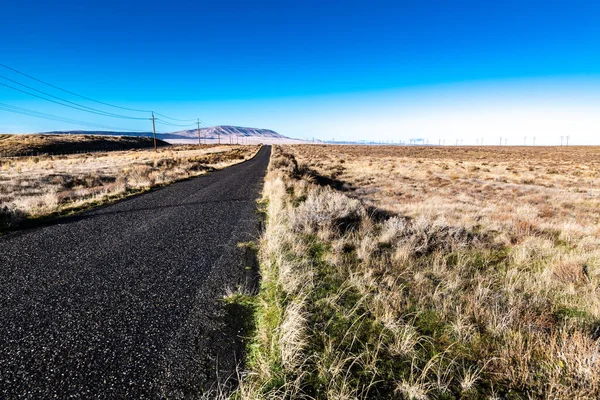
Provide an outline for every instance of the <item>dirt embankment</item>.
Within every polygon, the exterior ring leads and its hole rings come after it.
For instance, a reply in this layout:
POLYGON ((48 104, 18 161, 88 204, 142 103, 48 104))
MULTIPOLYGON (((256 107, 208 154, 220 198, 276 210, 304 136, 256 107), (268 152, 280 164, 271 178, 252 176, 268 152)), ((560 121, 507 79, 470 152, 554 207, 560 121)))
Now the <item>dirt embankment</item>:
MULTIPOLYGON (((83 152, 127 150, 139 148, 143 148, 154 147, 153 139, 148 137, 114 136, 87 135, 17 134, 6 134, 0 136, 0 157, 10 157, 43 154, 69 154, 83 152)), ((157 146, 168 146, 169 144, 161 140, 157 140, 157 146)))

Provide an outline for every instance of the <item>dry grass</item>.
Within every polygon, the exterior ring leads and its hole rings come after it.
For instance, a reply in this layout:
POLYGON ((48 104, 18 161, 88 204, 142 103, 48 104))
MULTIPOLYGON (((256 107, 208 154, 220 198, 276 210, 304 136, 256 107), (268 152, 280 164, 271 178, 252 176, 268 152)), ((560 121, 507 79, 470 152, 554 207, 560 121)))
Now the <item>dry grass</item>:
MULTIPOLYGON (((153 139, 148 137, 116 136, 103 135, 63 134, 2 134, 0 137, 0 157, 6 157, 25 156, 49 154, 67 154, 89 152, 124 150, 153 147, 153 139)), ((157 146, 168 146, 168 143, 161 140, 157 140, 157 146)))
POLYGON ((260 146, 171 146, 166 148, 160 148, 158 154, 151 150, 118 151, 106 153, 29 157, 10 159, 0 159, 0 230, 13 228, 23 222, 31 219, 70 211, 102 203, 109 200, 146 190, 152 187, 199 175, 211 170, 225 167, 252 157, 260 146))
POLYGON ((282 146, 275 149, 265 187, 268 209, 267 227, 262 244, 262 287, 258 299, 257 333, 250 347, 249 371, 238 394, 242 398, 515 398, 598 398, 600 394, 600 235, 597 225, 599 166, 595 148, 413 148, 342 146, 282 146))

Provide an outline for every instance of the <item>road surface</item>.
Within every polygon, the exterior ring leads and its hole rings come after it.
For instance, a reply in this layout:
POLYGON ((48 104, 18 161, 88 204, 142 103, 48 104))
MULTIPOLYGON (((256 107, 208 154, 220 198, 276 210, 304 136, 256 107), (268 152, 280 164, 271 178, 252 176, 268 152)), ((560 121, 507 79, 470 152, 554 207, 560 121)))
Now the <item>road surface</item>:
POLYGON ((193 398, 217 379, 225 382, 239 360, 242 347, 238 327, 227 321, 236 321, 237 317, 228 316, 221 299, 226 290, 252 285, 255 275, 247 266, 248 258, 238 243, 255 239, 258 233, 258 217, 255 211, 270 154, 270 147, 263 147, 252 160, 66 219, 44 227, 13 233, 0 238, 0 398, 124 398, 193 398))

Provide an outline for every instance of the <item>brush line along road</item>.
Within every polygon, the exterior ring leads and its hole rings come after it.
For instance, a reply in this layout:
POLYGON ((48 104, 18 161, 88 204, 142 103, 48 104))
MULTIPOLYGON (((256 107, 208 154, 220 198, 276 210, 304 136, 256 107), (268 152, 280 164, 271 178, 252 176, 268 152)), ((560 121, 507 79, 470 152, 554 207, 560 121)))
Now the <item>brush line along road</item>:
POLYGON ((174 184, 133 198, 58 221, 52 225, 10 234, 0 238, 0 398, 186 398, 198 396, 202 388, 218 379, 224 379, 235 369, 242 347, 236 314, 232 317, 221 299, 227 288, 255 284, 255 274, 249 266, 248 255, 238 243, 256 239, 258 232, 258 216, 255 211, 270 155, 270 147, 263 147, 253 159, 207 175, 174 184))

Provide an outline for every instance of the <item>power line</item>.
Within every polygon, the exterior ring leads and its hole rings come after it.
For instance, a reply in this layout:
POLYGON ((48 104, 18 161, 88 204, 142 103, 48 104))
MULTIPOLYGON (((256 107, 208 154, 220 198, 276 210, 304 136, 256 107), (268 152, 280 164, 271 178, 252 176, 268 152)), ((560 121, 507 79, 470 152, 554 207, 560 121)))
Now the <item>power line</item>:
POLYGON ((179 119, 166 116, 157 112, 154 112, 155 115, 160 116, 164 118, 170 119, 170 120, 186 122, 191 121, 196 121, 196 119, 179 119))
MULTIPOLYGON (((77 109, 84 109, 83 111, 93 112, 94 113, 112 117, 116 118, 129 119, 142 120, 146 120, 149 118, 137 117, 132 117, 119 114, 116 114, 96 109, 83 105, 64 99, 46 92, 42 91, 6 77, 1 75, 0 74, 0 78, 4 79, 17 84, 24 87, 37 92, 58 100, 71 104, 79 108, 77 109)), ((26 91, 4 84, 0 84, 10 88, 16 90, 38 97, 43 98, 43 97, 35 95, 26 91)))
POLYGON ((92 99, 88 97, 81 95, 59 87, 41 80, 8 66, 4 65, 5 64, 0 64, 0 66, 22 75, 38 82, 54 88, 86 100, 112 107, 130 111, 139 112, 143 112, 148 113, 153 112, 150 110, 143 110, 124 107, 111 104, 92 99))
POLYGON ((131 132, 148 133, 147 131, 138 130, 132 129, 126 129, 86 122, 58 116, 11 105, 0 103, 0 109, 8 112, 45 119, 56 121, 97 128, 108 129, 119 131, 131 132))
MULTIPOLYGON (((124 107, 100 101, 93 99, 89 97, 78 94, 68 90, 49 83, 20 71, 16 69, 0 63, 0 66, 33 80, 53 88, 78 97, 83 99, 107 106, 119 109, 136 112, 152 113, 154 110, 146 110, 124 107)), ((184 122, 191 121, 196 121, 196 119, 178 119, 154 112, 155 115, 160 116, 167 119, 184 122)), ((145 118, 139 118, 142 119, 147 119, 145 118)))
POLYGON ((148 118, 139 118, 122 116, 110 115, 106 113, 99 110, 98 111, 85 109, 80 107, 67 104, 38 95, 3 83, 0 83, 0 85, 38 98, 57 104, 71 108, 99 115, 106 116, 111 116, 115 118, 129 119, 140 120, 148 120, 148 118))
POLYGON ((202 120, 200 120, 201 125, 204 125, 206 127, 213 127, 217 126, 217 125, 209 123, 209 122, 202 120))
POLYGON ((177 124, 166 121, 156 118, 155 121, 163 125, 177 127, 188 127, 196 125, 197 124, 177 124))
POLYGON ((23 108, 5 104, 0 103, 0 109, 9 112, 30 116, 51 120, 92 127, 105 129, 109 129, 119 131, 134 132, 147 133, 147 131, 138 130, 134 129, 127 129, 93 123, 77 120, 40 112, 23 108))

